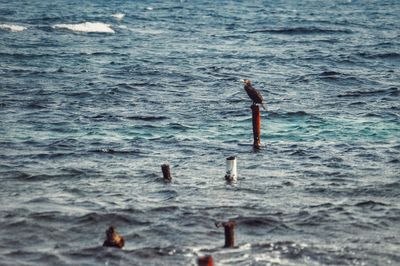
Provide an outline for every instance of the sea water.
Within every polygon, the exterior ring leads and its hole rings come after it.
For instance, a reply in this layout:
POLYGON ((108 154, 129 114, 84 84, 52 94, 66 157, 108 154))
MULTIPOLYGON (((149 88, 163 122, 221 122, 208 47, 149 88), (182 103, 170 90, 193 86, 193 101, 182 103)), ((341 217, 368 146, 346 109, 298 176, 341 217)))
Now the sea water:
POLYGON ((0 1, 0 265, 195 265, 197 256, 211 254, 218 265, 400 265, 400 74, 400 4, 397 0, 266 1, 75 1, 0 1), (251 102, 239 81, 244 78, 250 79, 264 97, 269 111, 261 111, 261 151, 252 150, 251 102), (236 220, 236 249, 223 249, 224 233, 214 222, 236 220), (102 248, 106 230, 112 224, 125 239, 125 249, 102 248), (237 156, 238 180, 232 184, 225 183, 225 161, 228 156, 237 156), (171 166, 173 183, 163 183, 160 165, 166 163, 171 166))

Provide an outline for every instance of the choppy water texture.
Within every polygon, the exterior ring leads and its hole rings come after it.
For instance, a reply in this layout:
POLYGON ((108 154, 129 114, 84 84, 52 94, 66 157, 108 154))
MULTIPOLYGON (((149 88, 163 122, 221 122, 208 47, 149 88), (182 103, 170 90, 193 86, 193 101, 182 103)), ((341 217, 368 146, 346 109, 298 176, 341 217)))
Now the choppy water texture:
POLYGON ((0 0, 0 265, 194 265, 198 255, 212 254, 218 265, 400 265, 400 96, 400 3, 395 0, 369 1, 95 1, 10 1, 0 0), (267 100, 269 111, 262 113, 262 150, 255 153, 249 145, 252 141, 250 102, 240 82, 240 78, 250 78, 267 100), (214 221, 237 220, 237 249, 224 249, 224 230, 214 227, 214 221), (108 225, 114 225, 125 238, 127 246, 122 250, 101 247, 108 225), (225 183, 225 158, 232 155, 238 155, 238 183, 231 185, 225 183), (162 182, 160 165, 164 163, 170 163, 174 180, 170 185, 162 182))

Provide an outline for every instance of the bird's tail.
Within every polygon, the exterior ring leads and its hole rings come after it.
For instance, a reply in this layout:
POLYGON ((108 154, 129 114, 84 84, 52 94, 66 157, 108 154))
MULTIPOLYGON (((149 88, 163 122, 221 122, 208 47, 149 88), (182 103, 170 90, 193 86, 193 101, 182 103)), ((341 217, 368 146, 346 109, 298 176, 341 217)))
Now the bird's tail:
POLYGON ((267 104, 261 103, 262 106, 265 111, 268 111, 268 109, 266 105, 267 104))

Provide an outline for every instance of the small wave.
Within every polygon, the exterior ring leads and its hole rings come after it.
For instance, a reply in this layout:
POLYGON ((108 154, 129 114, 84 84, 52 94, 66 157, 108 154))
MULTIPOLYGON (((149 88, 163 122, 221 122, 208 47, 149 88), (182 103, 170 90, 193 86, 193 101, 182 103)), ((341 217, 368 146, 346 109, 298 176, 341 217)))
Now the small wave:
POLYGON ((34 101, 36 102, 31 102, 26 105, 26 108, 31 109, 44 109, 47 107, 41 103, 34 101))
POLYGON ((34 53, 36 54, 26 53, 16 53, 0 52, 0 57, 10 57, 18 59, 22 59, 39 58, 54 56, 52 54, 42 53, 44 54, 34 53))
POLYGON ((15 14, 17 12, 12 10, 0 8, 0 15, 3 16, 11 16, 15 14))
POLYGON ((83 22, 85 23, 73 24, 57 24, 52 27, 55 29, 67 29, 76 32, 98 33, 115 33, 115 32, 111 27, 111 25, 99 22, 83 22))
POLYGON ((3 172, 2 175, 6 177, 10 177, 12 178, 19 179, 23 180, 28 179, 32 176, 31 175, 25 172, 19 171, 11 171, 9 172, 3 172))
POLYGON ((138 150, 116 150, 109 148, 101 148, 103 149, 99 149, 91 151, 90 152, 98 153, 115 154, 119 154, 123 155, 125 154, 130 155, 128 154, 133 154, 135 155, 140 153, 140 151, 138 150))
POLYGON ((305 150, 299 149, 291 153, 290 154, 290 155, 295 156, 299 156, 304 157, 302 156, 307 156, 308 154, 305 150))
POLYGON ((308 116, 312 117, 314 116, 304 111, 296 111, 281 113, 279 112, 269 111, 269 116, 272 117, 289 118, 304 117, 308 117, 308 116))
POLYGON ((116 223, 117 224, 127 224, 131 225, 136 224, 140 224, 140 221, 138 221, 134 218, 132 218, 129 216, 125 214, 109 213, 102 213, 92 212, 79 217, 76 217, 75 222, 79 223, 80 224, 95 224, 101 222, 106 222, 112 224, 116 223))
MULTIPOLYGON (((130 28, 129 30, 136 33, 141 34, 150 34, 154 35, 161 34, 165 31, 161 30, 148 28, 130 28)), ((122 25, 121 28, 123 27, 122 25)))
POLYGON ((278 225, 282 223, 282 222, 274 218, 266 217, 240 217, 235 220, 242 225, 252 227, 257 227, 264 226, 268 227, 269 226, 278 225))
POLYGON ((7 24, 0 24, 0 30, 5 30, 13 32, 19 32, 23 31, 27 29, 27 27, 17 25, 7 24))
POLYGON ((162 207, 157 207, 153 208, 150 210, 149 210, 150 212, 161 213, 171 213, 175 211, 178 211, 179 209, 179 207, 177 206, 160 206, 162 207))
POLYGON ((354 97, 373 96, 385 95, 392 96, 398 96, 399 94, 400 93, 398 88, 396 87, 390 87, 392 88, 376 90, 362 91, 356 91, 350 92, 346 94, 341 94, 336 97, 354 97))
POLYGON ((359 81, 357 77, 347 74, 334 71, 325 71, 318 74, 319 79, 329 81, 342 81, 347 83, 348 82, 356 81, 357 82, 359 81))
POLYGON ((296 27, 294 28, 281 28, 275 29, 271 28, 254 30, 249 32, 250 33, 261 33, 282 34, 295 35, 314 34, 329 34, 340 33, 344 33, 348 34, 353 32, 349 30, 337 29, 326 29, 314 27, 296 27))
POLYGON ((121 13, 114 13, 116 14, 112 14, 111 16, 118 20, 122 20, 125 16, 125 14, 121 13))
POLYGON ((167 119, 167 117, 165 116, 130 116, 126 118, 130 120, 134 120, 151 121, 158 121, 167 119))
POLYGON ((363 53, 358 53, 359 56, 369 59, 392 59, 396 60, 400 59, 400 53, 392 52, 384 53, 380 53, 376 54, 365 52, 361 52, 363 53))
POLYGON ((361 207, 372 208, 376 206, 387 206, 387 204, 379 202, 371 201, 373 200, 370 200, 361 202, 355 204, 356 207, 361 207))
POLYGON ((342 75, 341 73, 333 71, 325 71, 319 74, 321 77, 332 76, 342 75))
POLYGON ((93 120, 96 121, 119 121, 119 118, 118 117, 111 114, 106 113, 102 113, 92 117, 93 120))
POLYGON ((307 116, 308 114, 304 111, 296 111, 294 112, 287 112, 287 115, 290 116, 307 116))
POLYGON ((400 164, 400 160, 396 158, 389 160, 388 163, 399 165, 400 164))

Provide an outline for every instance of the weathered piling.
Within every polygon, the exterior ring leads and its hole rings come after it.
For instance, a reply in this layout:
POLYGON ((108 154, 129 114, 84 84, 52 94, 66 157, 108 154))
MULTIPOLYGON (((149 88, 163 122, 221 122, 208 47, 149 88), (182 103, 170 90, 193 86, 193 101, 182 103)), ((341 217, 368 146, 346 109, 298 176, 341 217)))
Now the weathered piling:
POLYGON ((253 147, 256 149, 260 149, 261 145, 261 141, 260 137, 261 133, 261 118, 259 106, 255 104, 254 103, 251 107, 252 111, 252 115, 253 135, 253 147))
POLYGON ((124 245, 124 238, 118 234, 113 226, 110 226, 106 231, 106 239, 103 244, 103 246, 108 247, 113 247, 122 248, 124 245))
POLYGON ((226 173, 225 178, 228 182, 237 181, 237 160, 235 156, 231 156, 226 159, 226 173))
POLYGON ((163 177, 166 182, 171 182, 172 180, 171 174, 170 171, 170 166, 167 164, 163 164, 162 166, 161 164, 162 174, 163 172, 163 177))
POLYGON ((225 239, 225 243, 224 247, 227 248, 229 248, 234 247, 235 243, 235 238, 234 229, 236 225, 236 222, 232 220, 231 220, 227 222, 219 222, 215 223, 216 227, 224 227, 225 239))
POLYGON ((204 255, 206 256, 199 257, 197 261, 198 265, 199 266, 214 266, 214 264, 213 257, 210 255, 204 255))

